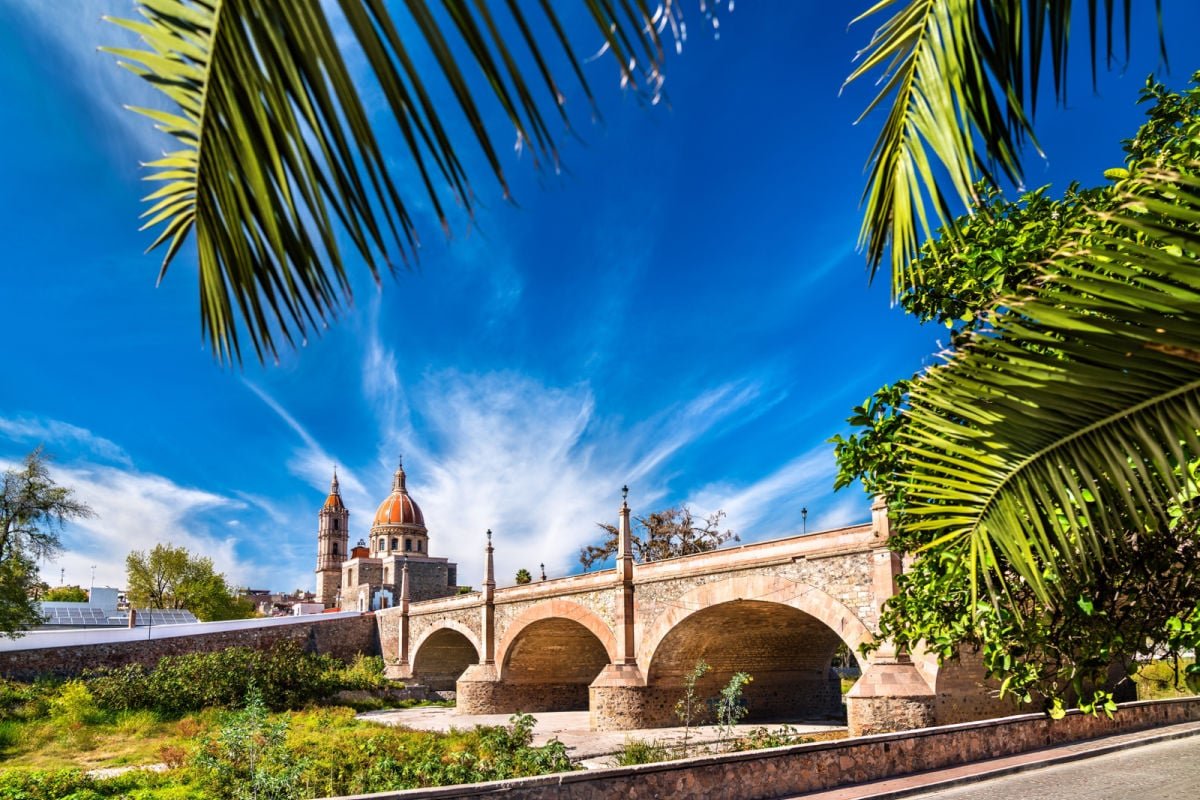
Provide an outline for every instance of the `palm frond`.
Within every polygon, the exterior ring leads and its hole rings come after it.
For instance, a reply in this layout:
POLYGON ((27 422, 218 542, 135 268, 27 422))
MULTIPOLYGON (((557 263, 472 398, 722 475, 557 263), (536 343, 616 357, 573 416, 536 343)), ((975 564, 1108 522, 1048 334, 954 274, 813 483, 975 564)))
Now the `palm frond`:
POLYGON ((913 528, 936 541, 962 540, 985 575, 995 564, 988 554, 1000 553, 1045 602, 1061 602, 1061 584, 1082 585, 1120 565, 1123 548, 1166 529, 1183 502, 1198 493, 1189 468, 1200 448, 1200 177, 1157 173, 1143 175, 1123 196, 1124 209, 1083 253, 1061 256, 1048 281, 1025 298, 999 304, 991 319, 992 329, 977 333, 948 361, 914 382, 902 458, 913 528))
MULTIPOLYGON (((975 198, 971 187, 980 179, 996 184, 998 172, 1017 183, 1021 177, 1021 148, 1027 139, 1036 145, 1031 119, 1036 107, 1043 60, 1048 47, 1056 97, 1065 98, 1072 0, 880 0, 854 21, 874 19, 891 12, 859 56, 859 65, 846 80, 847 84, 878 74, 879 91, 858 120, 891 103, 869 160, 869 175, 863 198, 865 208, 859 243, 865 249, 872 277, 890 253, 893 294, 921 284, 921 275, 913 270, 921 239, 951 220, 950 198, 942 182, 970 209, 975 198)), ((1115 0, 1088 0, 1088 15, 1093 73, 1100 57, 1095 38, 1100 27, 1106 31, 1105 60, 1111 64, 1115 0)), ((1131 23, 1128 0, 1123 21, 1127 48, 1131 23)))
MULTIPOLYGON (((351 294, 338 236, 344 233, 376 279, 414 257, 419 236, 410 205, 397 188, 321 0, 139 0, 140 20, 110 20, 140 35, 145 49, 106 48, 170 99, 171 110, 136 109, 177 140, 179 148, 147 164, 160 188, 148 195, 145 227, 159 231, 150 249, 165 247, 159 280, 194 231, 198 251, 202 329, 219 359, 241 359, 239 328, 244 326, 259 360, 278 355, 280 335, 290 345, 327 320, 351 294)), ((384 0, 338 0, 338 5, 379 84, 432 208, 447 230, 446 197, 471 212, 476 201, 454 137, 427 87, 431 76, 444 80, 502 191, 508 194, 504 170, 480 105, 488 96, 500 105, 521 145, 531 149, 535 164, 557 164, 556 137, 545 115, 550 108, 565 125, 564 95, 552 71, 546 45, 562 49, 587 98, 592 96, 551 2, 540 0, 539 15, 550 33, 537 33, 516 0, 504 4, 544 88, 539 93, 524 76, 522 61, 502 35, 500 25, 486 0, 442 0, 439 15, 427 0, 405 1, 417 39, 433 55, 436 76, 421 73, 384 0), (465 71, 472 62, 482 75, 485 90, 477 90, 465 71)), ((658 31, 680 13, 672 1, 654 14, 643 0, 581 0, 602 41, 616 59, 623 83, 651 94, 659 90, 663 53, 658 31)))

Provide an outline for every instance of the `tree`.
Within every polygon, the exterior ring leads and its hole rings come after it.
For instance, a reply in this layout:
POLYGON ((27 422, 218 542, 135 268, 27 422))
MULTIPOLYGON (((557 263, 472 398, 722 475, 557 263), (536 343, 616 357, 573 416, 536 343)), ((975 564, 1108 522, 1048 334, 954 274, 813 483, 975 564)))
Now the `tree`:
POLYGON ((253 615, 253 604, 247 599, 239 597, 231 590, 223 575, 215 572, 210 558, 192 555, 185 547, 175 547, 168 544, 157 544, 150 552, 134 551, 127 556, 127 595, 132 606, 162 609, 187 609, 204 621, 245 618, 253 615))
MULTIPOLYGON (((196 233, 202 329, 219 358, 240 358, 239 323, 246 328, 258 358, 277 355, 277 335, 289 344, 337 311, 350 294, 335 219, 376 278, 415 251, 418 233, 408 207, 394 184, 323 4, 316 0, 271 0, 160 0, 138 4, 145 21, 111 20, 141 36, 145 49, 110 49, 125 65, 167 95, 169 111, 140 110, 179 142, 179 149, 149 164, 162 188, 148 195, 147 226, 159 229, 152 247, 166 247, 159 279, 192 232, 196 233)), ((915 286, 909 266, 922 232, 928 234, 926 193, 939 221, 949 220, 948 202, 933 175, 943 169, 958 197, 969 202, 976 177, 994 185, 993 164, 1013 180, 1021 175, 1019 147, 1031 133, 1043 52, 1049 52, 1057 99, 1064 99, 1071 0, 1051 4, 973 0, 881 0, 855 21, 893 15, 877 28, 847 84, 881 72, 880 91, 863 116, 893 101, 871 156, 862 239, 873 271, 890 248, 894 286, 915 286)), ((436 73, 452 87, 456 102, 504 195, 509 194, 496 140, 484 128, 479 105, 491 96, 511 122, 518 147, 532 151, 534 165, 558 164, 557 145, 546 118, 553 114, 567 124, 564 89, 547 51, 561 49, 575 81, 599 116, 580 62, 550 2, 531 21, 516 3, 447 1, 446 8, 469 55, 460 55, 426 0, 406 3, 412 25, 399 27, 379 0, 337 0, 339 9, 406 141, 428 203, 448 231, 444 191, 471 214, 476 196, 442 112, 425 88, 436 73), (427 45, 437 66, 421 71, 408 53, 414 45, 427 45), (533 64, 546 91, 538 93, 524 75, 533 64), (465 76, 470 61, 484 78, 478 91, 465 76)), ((646 3, 598 4, 586 0, 586 17, 596 23, 592 33, 614 59, 622 85, 655 102, 660 98, 667 52, 660 30, 682 39, 683 3, 669 0, 653 12, 646 3)), ((1094 45, 1100 27, 1108 31, 1106 61, 1112 63, 1112 15, 1089 3, 1093 72, 1100 56, 1094 45)))
POLYGON ((44 593, 42 599, 46 601, 69 602, 85 602, 89 599, 87 591, 78 586, 61 586, 50 589, 44 593))
POLYGON ((532 582, 532 577, 529 571, 524 568, 522 568, 517 571, 515 578, 515 583, 518 585, 525 585, 532 582))
POLYGON ((49 474, 49 459, 39 447, 25 457, 22 468, 6 469, 0 479, 0 633, 11 637, 40 623, 41 618, 33 599, 41 587, 36 562, 60 551, 60 532, 67 521, 92 517, 94 513, 87 504, 76 499, 71 489, 57 485, 49 474))
MULTIPOLYGON (((632 545, 635 558, 641 563, 714 550, 729 541, 739 541, 739 536, 730 530, 720 531, 720 524, 725 515, 725 511, 717 510, 699 522, 694 519, 691 509, 686 505, 672 507, 635 520, 642 534, 632 533, 632 545)), ((579 559, 585 570, 616 555, 618 548, 618 527, 605 523, 596 523, 605 533, 604 544, 587 546, 581 549, 579 559)))
POLYGON ((1036 190, 1015 203, 989 196, 973 219, 957 221, 958 238, 929 242, 921 252, 928 290, 905 298, 919 318, 953 325, 953 349, 946 364, 875 393, 849 420, 861 432, 836 440, 840 487, 859 479, 872 494, 886 494, 899 532, 895 546, 919 555, 882 617, 882 632, 903 646, 922 643, 949 659, 965 643, 980 646, 988 669, 1023 700, 1039 691, 1056 711, 1069 694, 1092 708, 1112 701, 1101 687, 1111 663, 1139 652, 1176 654, 1196 646, 1200 628, 1200 513, 1197 389, 1193 324, 1200 302, 1193 278, 1200 246, 1200 179, 1194 173, 1200 154, 1200 87, 1179 94, 1148 81, 1149 119, 1126 145, 1127 166, 1107 173, 1116 183, 1083 192, 1073 185, 1061 201, 1036 190))

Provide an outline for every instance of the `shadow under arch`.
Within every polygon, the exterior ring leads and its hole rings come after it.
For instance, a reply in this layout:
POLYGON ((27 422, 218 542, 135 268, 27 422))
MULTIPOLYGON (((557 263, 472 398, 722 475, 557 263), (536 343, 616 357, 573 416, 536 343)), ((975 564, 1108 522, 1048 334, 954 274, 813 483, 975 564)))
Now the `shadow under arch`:
POLYGON ((528 711, 588 710, 588 687, 600 672, 615 659, 616 640, 609 626, 597 615, 585 606, 567 600, 555 599, 536 604, 527 609, 508 626, 498 644, 496 657, 500 681, 518 695, 521 709, 528 711))
POLYGON ((645 630, 639 641, 638 662, 649 691, 665 702, 680 693, 686 676, 701 659, 712 669, 696 684, 701 697, 714 697, 734 672, 748 672, 754 680, 743 692, 753 720, 812 718, 841 715, 840 679, 831 669, 831 660, 839 645, 846 644, 858 659, 857 646, 873 638, 868 628, 854 613, 823 590, 775 575, 736 576, 693 588, 680 597, 645 630))
POLYGON ((475 633, 464 625, 452 620, 443 620, 432 626, 421 635, 412 647, 411 669, 414 678, 435 691, 454 691, 458 679, 468 667, 479 662, 480 650, 475 633))

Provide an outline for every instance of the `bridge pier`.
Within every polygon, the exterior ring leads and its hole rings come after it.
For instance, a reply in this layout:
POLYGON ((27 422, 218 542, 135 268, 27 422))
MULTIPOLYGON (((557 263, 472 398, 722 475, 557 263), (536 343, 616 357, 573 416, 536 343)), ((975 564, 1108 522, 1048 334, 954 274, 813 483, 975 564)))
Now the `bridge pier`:
POLYGON ((877 654, 859 679, 846 695, 848 728, 850 736, 858 736, 923 728, 935 724, 935 693, 907 655, 881 652, 877 654))
POLYGON ((647 687, 641 671, 637 665, 623 665, 609 664, 597 677, 588 688, 589 720, 590 729, 599 731, 631 729, 652 726, 648 720, 663 714, 657 707, 655 693, 647 687))

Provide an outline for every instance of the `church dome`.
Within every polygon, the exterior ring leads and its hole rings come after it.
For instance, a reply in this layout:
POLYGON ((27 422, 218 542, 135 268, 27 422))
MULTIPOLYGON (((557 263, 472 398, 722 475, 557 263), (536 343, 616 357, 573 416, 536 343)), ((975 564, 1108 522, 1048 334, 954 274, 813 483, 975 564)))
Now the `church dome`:
POLYGON ((392 493, 379 505, 371 526, 402 525, 418 527, 424 530, 425 526, 422 511, 408 493, 406 486, 406 473, 401 465, 394 474, 392 493))

